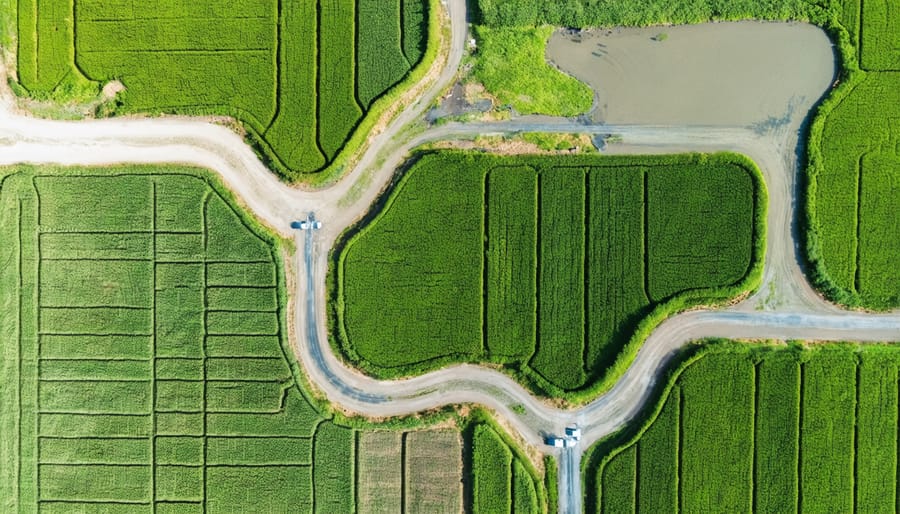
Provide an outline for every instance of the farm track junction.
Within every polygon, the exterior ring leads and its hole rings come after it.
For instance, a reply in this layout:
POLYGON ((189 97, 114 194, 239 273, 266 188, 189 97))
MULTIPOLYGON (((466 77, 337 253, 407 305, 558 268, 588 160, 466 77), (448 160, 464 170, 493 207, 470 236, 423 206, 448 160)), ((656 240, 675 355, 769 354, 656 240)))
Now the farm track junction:
POLYGON ((116 119, 76 122, 47 121, 15 114, 9 91, 4 91, 4 108, 0 116, 0 162, 5 164, 107 165, 117 163, 178 163, 213 169, 253 214, 284 236, 291 235, 290 222, 312 213, 325 224, 320 231, 295 233, 297 248, 288 283, 294 283, 292 344, 306 373, 328 400, 360 414, 380 417, 415 413, 448 404, 479 403, 493 409, 528 442, 545 452, 559 452, 541 444, 544 434, 559 433, 573 421, 585 429, 580 446, 566 450, 560 465, 560 512, 581 512, 578 472, 582 449, 620 428, 641 410, 651 393, 657 375, 680 347, 701 338, 896 341, 900 332, 900 313, 871 314, 842 310, 822 299, 807 282, 797 241, 797 124, 761 134, 745 127, 597 125, 564 119, 523 117, 511 121, 441 125, 400 141, 405 127, 419 118, 432 100, 454 79, 467 42, 466 1, 448 0, 452 38, 449 55, 437 81, 373 141, 355 168, 333 186, 317 191, 296 190, 279 181, 233 131, 202 121, 178 118, 150 119, 116 119), (377 381, 343 365, 327 345, 326 284, 329 250, 342 232, 366 213, 410 150, 426 142, 483 134, 511 134, 524 132, 572 132, 620 136, 622 143, 609 148, 612 153, 665 153, 731 151, 748 155, 762 170, 769 192, 768 234, 764 278, 758 293, 727 309, 690 311, 667 319, 647 338, 625 375, 607 393, 577 409, 559 409, 532 395, 505 374, 474 365, 453 366, 408 380, 377 381), (522 405, 523 413, 513 412, 512 405, 522 405))

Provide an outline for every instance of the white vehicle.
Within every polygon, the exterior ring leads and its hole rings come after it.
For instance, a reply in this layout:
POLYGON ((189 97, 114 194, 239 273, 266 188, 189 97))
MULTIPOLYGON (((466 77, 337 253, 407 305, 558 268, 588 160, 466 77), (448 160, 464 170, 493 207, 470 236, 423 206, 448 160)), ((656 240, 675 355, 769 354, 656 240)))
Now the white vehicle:
POLYGON ((565 432, 566 436, 575 440, 576 441, 580 440, 581 436, 581 429, 577 425, 573 425, 565 428, 565 432))
POLYGON ((545 440, 545 442, 548 446, 560 448, 564 447, 566 442, 563 438, 561 438, 554 436, 548 436, 545 440))
POLYGON ((312 224, 312 228, 316 230, 321 229, 323 225, 321 221, 313 221, 312 224))

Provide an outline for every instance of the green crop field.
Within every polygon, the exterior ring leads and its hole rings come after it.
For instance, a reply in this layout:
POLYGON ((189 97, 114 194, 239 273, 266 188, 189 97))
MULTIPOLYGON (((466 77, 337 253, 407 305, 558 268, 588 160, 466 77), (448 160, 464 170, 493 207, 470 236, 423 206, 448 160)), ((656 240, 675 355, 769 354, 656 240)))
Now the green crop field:
POLYGON ((499 433, 487 423, 475 424, 471 431, 472 465, 472 493, 473 497, 472 512, 485 513, 511 512, 516 513, 537 513, 546 511, 546 503, 540 483, 533 474, 527 461, 513 450, 499 433))
POLYGON ((353 361, 376 375, 389 376, 421 372, 455 361, 493 361, 524 372, 524 378, 537 389, 550 394, 564 394, 596 385, 598 379, 611 380, 628 363, 646 331, 666 313, 692 303, 724 300, 752 286, 758 277, 762 251, 766 193, 754 165, 740 156, 510 158, 448 152, 421 155, 370 219, 349 235, 337 255, 337 327, 342 348, 353 361))
POLYGON ((900 349, 892 346, 861 346, 848 344, 804 345, 769 345, 719 342, 700 350, 674 370, 658 405, 649 407, 646 422, 595 446, 586 469, 587 512, 798 512, 893 512, 896 507, 898 459, 898 370, 900 366, 900 349))
POLYGON ((900 236, 895 219, 900 206, 900 140, 894 127, 899 113, 896 98, 900 85, 900 3, 892 0, 793 0, 709 2, 704 0, 626 0, 614 1, 564 0, 550 3, 535 0, 477 0, 479 18, 475 33, 479 40, 479 58, 472 73, 501 101, 523 112, 562 115, 586 112, 590 107, 590 91, 546 63, 543 50, 554 26, 575 27, 641 26, 751 19, 809 21, 825 28, 835 42, 841 62, 840 85, 822 105, 811 128, 807 177, 805 245, 812 280, 830 299, 846 305, 883 310, 900 306, 900 269, 893 260, 900 251, 900 236))
POLYGON ((886 309, 900 306, 900 270, 894 261, 900 250, 900 235, 895 216, 900 208, 900 137, 896 130, 896 120, 900 113, 900 104, 893 99, 900 88, 900 48, 895 27, 899 12, 896 2, 844 0, 840 25, 849 32, 849 45, 844 51, 845 67, 850 70, 843 84, 823 105, 811 131, 809 182, 806 202, 808 227, 807 250, 816 284, 833 300, 853 306, 886 309))
POLYGON ((151 113, 224 114, 238 117, 251 132, 263 154, 285 178, 295 179, 306 173, 318 171, 332 163, 376 100, 400 83, 423 59, 429 36, 431 0, 300 0, 289 2, 254 0, 223 3, 217 0, 140 2, 96 0, 23 1, 18 2, 18 80, 34 97, 62 99, 111 80, 120 80, 126 88, 117 99, 118 113, 151 113))
POLYGON ((1 511, 100 512, 352 512, 395 512, 401 500, 457 511, 462 500, 462 449, 460 430, 375 432, 367 424, 344 426, 308 398, 297 363, 285 338, 285 303, 280 242, 236 208, 228 192, 205 172, 177 167, 125 167, 98 169, 17 167, 0 170, 0 441, 0 507, 1 511))

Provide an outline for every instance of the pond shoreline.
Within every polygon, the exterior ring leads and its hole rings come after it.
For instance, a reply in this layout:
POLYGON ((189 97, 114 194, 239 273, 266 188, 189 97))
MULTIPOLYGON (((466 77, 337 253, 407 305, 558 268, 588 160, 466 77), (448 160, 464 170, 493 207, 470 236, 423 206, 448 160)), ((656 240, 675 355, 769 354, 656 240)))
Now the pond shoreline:
POLYGON ((743 126, 763 131, 786 124, 806 113, 834 83, 838 66, 837 56, 832 43, 821 28, 806 23, 742 21, 669 26, 597 28, 577 31, 562 29, 555 32, 548 42, 546 56, 550 64, 586 83, 593 89, 595 98, 590 117, 596 122, 618 124, 622 123, 743 126))

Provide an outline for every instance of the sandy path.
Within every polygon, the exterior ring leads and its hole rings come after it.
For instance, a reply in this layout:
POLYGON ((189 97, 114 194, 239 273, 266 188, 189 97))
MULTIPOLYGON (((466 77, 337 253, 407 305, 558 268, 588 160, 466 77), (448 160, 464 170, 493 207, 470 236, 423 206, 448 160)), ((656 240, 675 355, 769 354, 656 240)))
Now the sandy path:
MULTIPOLYGON (((291 301, 296 323, 293 336, 297 354, 312 382, 331 400, 353 411, 376 416, 408 414, 451 403, 479 403, 496 410, 521 436, 542 451, 554 452, 540 443, 546 431, 559 432, 565 424, 576 421, 585 426, 585 441, 568 458, 577 463, 583 448, 626 423, 644 404, 657 374, 673 352, 691 340, 711 336, 732 338, 759 337, 829 340, 900 341, 900 314, 869 315, 842 311, 822 300, 808 285, 800 267, 790 222, 795 218, 796 132, 788 129, 761 134, 743 127, 584 125, 565 120, 530 118, 490 124, 445 125, 415 136, 402 136, 404 126, 417 119, 442 87, 450 83, 461 60, 466 37, 465 0, 448 1, 452 25, 451 53, 438 81, 375 140, 353 171, 327 190, 301 191, 279 183, 237 135, 222 127, 200 121, 180 118, 103 120, 78 122, 45 121, 15 115, 6 95, 0 119, 0 164, 22 163, 76 165, 99 165, 117 163, 181 163, 209 168, 216 171, 249 209, 279 233, 290 235, 289 222, 313 210, 326 226, 308 242, 300 239, 290 281, 298 287, 291 301), (764 285, 758 294, 727 310, 693 312, 671 317, 650 336, 621 380, 607 393, 578 410, 559 410, 536 398, 504 374, 475 365, 453 366, 408 380, 377 381, 342 365, 325 342, 325 280, 329 251, 340 232, 364 214, 411 148, 428 140, 483 133, 510 133, 521 131, 540 131, 612 133, 622 135, 622 151, 659 152, 734 150, 749 155, 763 170, 770 192, 769 227, 764 285), (525 414, 513 413, 512 405, 524 406, 525 414)), ((560 502, 566 512, 576 511, 581 502, 565 495, 576 478, 561 470, 560 502)))

